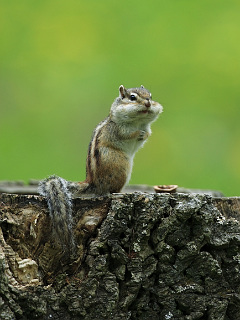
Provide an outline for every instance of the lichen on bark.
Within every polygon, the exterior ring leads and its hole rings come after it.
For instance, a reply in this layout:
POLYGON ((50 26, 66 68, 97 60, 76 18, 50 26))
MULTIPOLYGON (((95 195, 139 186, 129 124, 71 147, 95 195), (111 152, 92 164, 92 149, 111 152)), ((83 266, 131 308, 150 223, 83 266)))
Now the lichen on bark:
POLYGON ((132 194, 115 194, 110 197, 79 199, 74 200, 74 231, 78 244, 78 250, 73 260, 68 261, 51 238, 51 226, 44 198, 31 196, 13 197, 9 195, 0 195, 1 215, 0 224, 2 231, 0 259, 0 319, 82 319, 86 320, 99 319, 143 319, 182 319, 236 320, 240 317, 240 224, 237 218, 240 207, 240 200, 216 199, 206 195, 192 194, 154 194, 134 193, 132 194), (234 205, 234 219, 230 215, 231 200, 234 205), (20 275, 15 270, 23 265, 20 275), (30 271, 31 266, 36 269, 30 271))

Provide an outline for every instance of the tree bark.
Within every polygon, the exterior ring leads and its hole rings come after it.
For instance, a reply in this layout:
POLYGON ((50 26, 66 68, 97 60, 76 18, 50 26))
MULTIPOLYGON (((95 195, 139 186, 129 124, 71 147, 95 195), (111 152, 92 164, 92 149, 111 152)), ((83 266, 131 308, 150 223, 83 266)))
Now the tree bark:
POLYGON ((27 195, 0 194, 0 319, 6 320, 21 319, 82 319, 86 320, 95 319, 132 319, 164 319, 187 319, 236 320, 240 319, 240 198, 215 198, 208 195, 179 193, 171 194, 148 194, 139 192, 128 194, 114 194, 108 197, 74 199, 74 233, 78 246, 77 252, 71 258, 56 245, 52 236, 52 228, 45 199, 39 196, 27 195))

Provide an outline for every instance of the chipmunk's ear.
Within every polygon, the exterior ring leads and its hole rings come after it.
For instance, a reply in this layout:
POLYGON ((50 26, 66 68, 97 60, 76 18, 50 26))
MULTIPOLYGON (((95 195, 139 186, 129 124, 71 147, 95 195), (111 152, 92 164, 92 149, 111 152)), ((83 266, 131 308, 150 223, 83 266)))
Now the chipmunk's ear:
POLYGON ((146 89, 145 88, 142 84, 141 87, 142 89, 146 89))
POLYGON ((126 93, 126 89, 122 84, 119 88, 120 97, 123 99, 124 97, 125 99, 126 93))

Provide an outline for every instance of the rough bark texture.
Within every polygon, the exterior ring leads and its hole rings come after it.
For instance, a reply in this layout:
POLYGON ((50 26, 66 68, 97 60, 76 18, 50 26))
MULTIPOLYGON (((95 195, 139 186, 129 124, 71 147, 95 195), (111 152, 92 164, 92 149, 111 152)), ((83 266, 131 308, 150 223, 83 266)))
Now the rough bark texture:
POLYGON ((107 319, 111 320, 134 319, 187 319, 236 320, 240 318, 240 198, 213 198, 207 195, 191 194, 152 194, 135 193, 131 194, 117 194, 107 197, 74 200, 74 231, 79 247, 73 261, 68 261, 64 252, 54 244, 51 234, 51 224, 45 200, 37 196, 0 195, 0 319, 6 320, 21 319, 85 319, 107 319))

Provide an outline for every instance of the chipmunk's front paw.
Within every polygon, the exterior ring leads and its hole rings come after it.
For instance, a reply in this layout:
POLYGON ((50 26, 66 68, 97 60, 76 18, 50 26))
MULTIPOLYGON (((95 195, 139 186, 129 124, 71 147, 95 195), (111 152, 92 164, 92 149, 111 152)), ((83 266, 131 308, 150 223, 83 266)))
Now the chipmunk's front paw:
POLYGON ((139 132, 138 141, 146 140, 148 138, 149 134, 149 133, 143 130, 140 130, 139 132))

